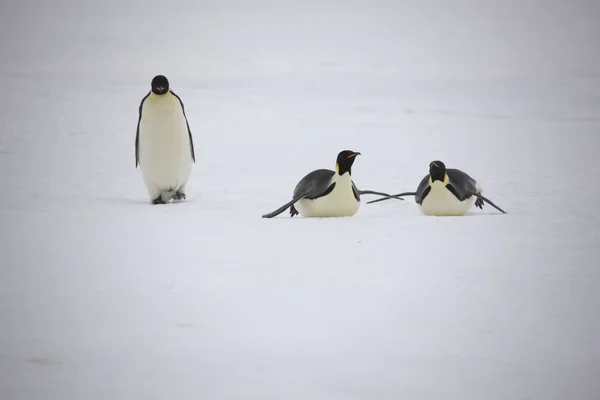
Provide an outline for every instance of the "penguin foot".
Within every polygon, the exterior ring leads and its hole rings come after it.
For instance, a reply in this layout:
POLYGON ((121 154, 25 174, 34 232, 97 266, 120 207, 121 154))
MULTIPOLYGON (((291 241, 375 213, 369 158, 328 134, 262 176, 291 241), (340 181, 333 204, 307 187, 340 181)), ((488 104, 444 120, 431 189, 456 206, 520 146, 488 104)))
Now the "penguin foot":
POLYGON ((479 209, 483 209, 484 201, 480 198, 479 197, 476 199, 475 206, 481 208, 479 209))
POLYGON ((290 207, 290 216, 293 217, 299 214, 299 213, 293 205, 291 206, 290 207))
POLYGON ((165 202, 160 195, 156 198, 157 199, 152 200, 152 204, 154 205, 159 204, 166 204, 165 202))
POLYGON ((175 196, 174 197, 175 200, 182 200, 186 199, 186 197, 185 193, 180 192, 176 192, 175 196))

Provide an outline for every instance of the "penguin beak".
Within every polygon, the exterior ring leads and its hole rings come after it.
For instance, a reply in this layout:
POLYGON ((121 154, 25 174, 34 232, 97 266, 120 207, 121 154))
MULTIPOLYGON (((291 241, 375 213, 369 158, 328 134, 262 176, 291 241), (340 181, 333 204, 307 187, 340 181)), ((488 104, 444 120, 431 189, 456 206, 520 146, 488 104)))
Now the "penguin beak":
POLYGON ((361 155, 361 153, 359 152, 353 152, 355 153, 351 154, 348 156, 346 157, 349 158, 356 157, 357 155, 361 155))

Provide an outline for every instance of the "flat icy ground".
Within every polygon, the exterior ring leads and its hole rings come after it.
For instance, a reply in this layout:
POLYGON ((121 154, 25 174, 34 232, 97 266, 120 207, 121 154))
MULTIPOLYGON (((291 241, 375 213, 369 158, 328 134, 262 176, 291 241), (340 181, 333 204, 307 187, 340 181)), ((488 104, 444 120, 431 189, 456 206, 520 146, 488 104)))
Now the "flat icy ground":
POLYGON ((596 1, 299 1, 81 2, 75 1, 41 2, 14 0, 1 5, 0 200, 0 399, 5 400, 238 400, 522 400, 597 400, 600 392, 600 178, 600 4, 596 1), (482 182, 485 195, 509 212, 502 216, 489 206, 460 218, 422 217, 412 199, 363 205, 355 217, 338 219, 260 218, 288 200, 297 181, 314 168, 334 168, 336 154, 345 148, 362 152, 352 174, 358 187, 393 192, 414 190, 434 158, 466 171, 482 182), (151 207, 133 156, 138 106, 155 74, 165 74, 186 105, 197 151, 186 202, 151 207))

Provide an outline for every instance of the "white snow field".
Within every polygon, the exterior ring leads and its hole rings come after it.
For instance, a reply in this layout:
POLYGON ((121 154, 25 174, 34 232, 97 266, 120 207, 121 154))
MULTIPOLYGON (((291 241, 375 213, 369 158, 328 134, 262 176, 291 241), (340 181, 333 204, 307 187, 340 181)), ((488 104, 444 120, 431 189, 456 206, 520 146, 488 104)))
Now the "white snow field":
POLYGON ((0 400, 526 400, 595 400, 600 398, 600 2, 592 0, 434 1, 266 1, 58 1, 7 0, 0 7, 0 185, 0 400), (413 199, 364 204, 353 218, 314 219, 295 217, 260 218, 288 201, 298 180, 315 168, 334 168, 336 154, 345 148, 361 152, 352 171, 358 187, 393 192, 414 190, 433 159, 439 159, 480 179, 485 195, 509 213, 503 216, 488 205, 464 217, 422 217, 413 199), (195 140, 197 161, 193 168, 186 202, 152 207, 133 154, 138 105, 156 74, 165 74, 184 103, 195 140))

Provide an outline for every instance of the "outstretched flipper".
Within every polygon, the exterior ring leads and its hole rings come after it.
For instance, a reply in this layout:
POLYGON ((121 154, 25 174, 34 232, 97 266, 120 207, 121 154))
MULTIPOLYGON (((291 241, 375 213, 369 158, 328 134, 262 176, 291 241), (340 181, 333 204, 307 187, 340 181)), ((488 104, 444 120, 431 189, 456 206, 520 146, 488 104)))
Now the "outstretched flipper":
POLYGON ((290 213, 291 217, 298 215, 298 211, 293 206, 296 202, 303 198, 314 200, 326 195, 332 192, 336 185, 335 182, 327 186, 324 190, 315 191, 314 185, 303 185, 306 187, 299 187, 297 186, 294 192, 295 196, 292 200, 276 210, 270 213, 266 214, 261 217, 265 218, 271 218, 276 216, 280 214, 290 207, 290 213), (303 190, 300 194, 296 194, 301 190, 303 190))
POLYGON ((485 197, 480 194, 476 193, 471 194, 476 197, 477 197, 476 203, 475 204, 481 209, 484 203, 485 202, 489 204, 496 209, 504 214, 506 214, 506 212, 496 205, 491 201, 485 197))
MULTIPOLYGON (((402 193, 393 195, 387 195, 383 194, 384 197, 374 200, 368 202, 365 204, 369 204, 387 200, 392 199, 405 200, 400 198, 400 197, 405 196, 414 196, 418 194, 415 192, 406 192, 402 193)), ((375 193, 373 194, 378 194, 383 195, 380 193, 375 193)))
POLYGON ((382 192, 375 191, 369 190, 359 190, 359 194, 361 195, 366 194, 372 194, 382 196, 385 198, 383 199, 392 199, 401 200, 403 201, 404 199, 397 197, 398 195, 392 195, 382 192))
MULTIPOLYGON (((293 199, 287 203, 276 210, 270 213, 262 215, 262 218, 272 218, 280 214, 286 210, 287 209, 291 207, 298 201, 307 195, 307 193, 303 193, 303 194, 297 196, 293 199)), ((289 211, 292 213, 295 208, 293 208, 294 209, 289 211)))

